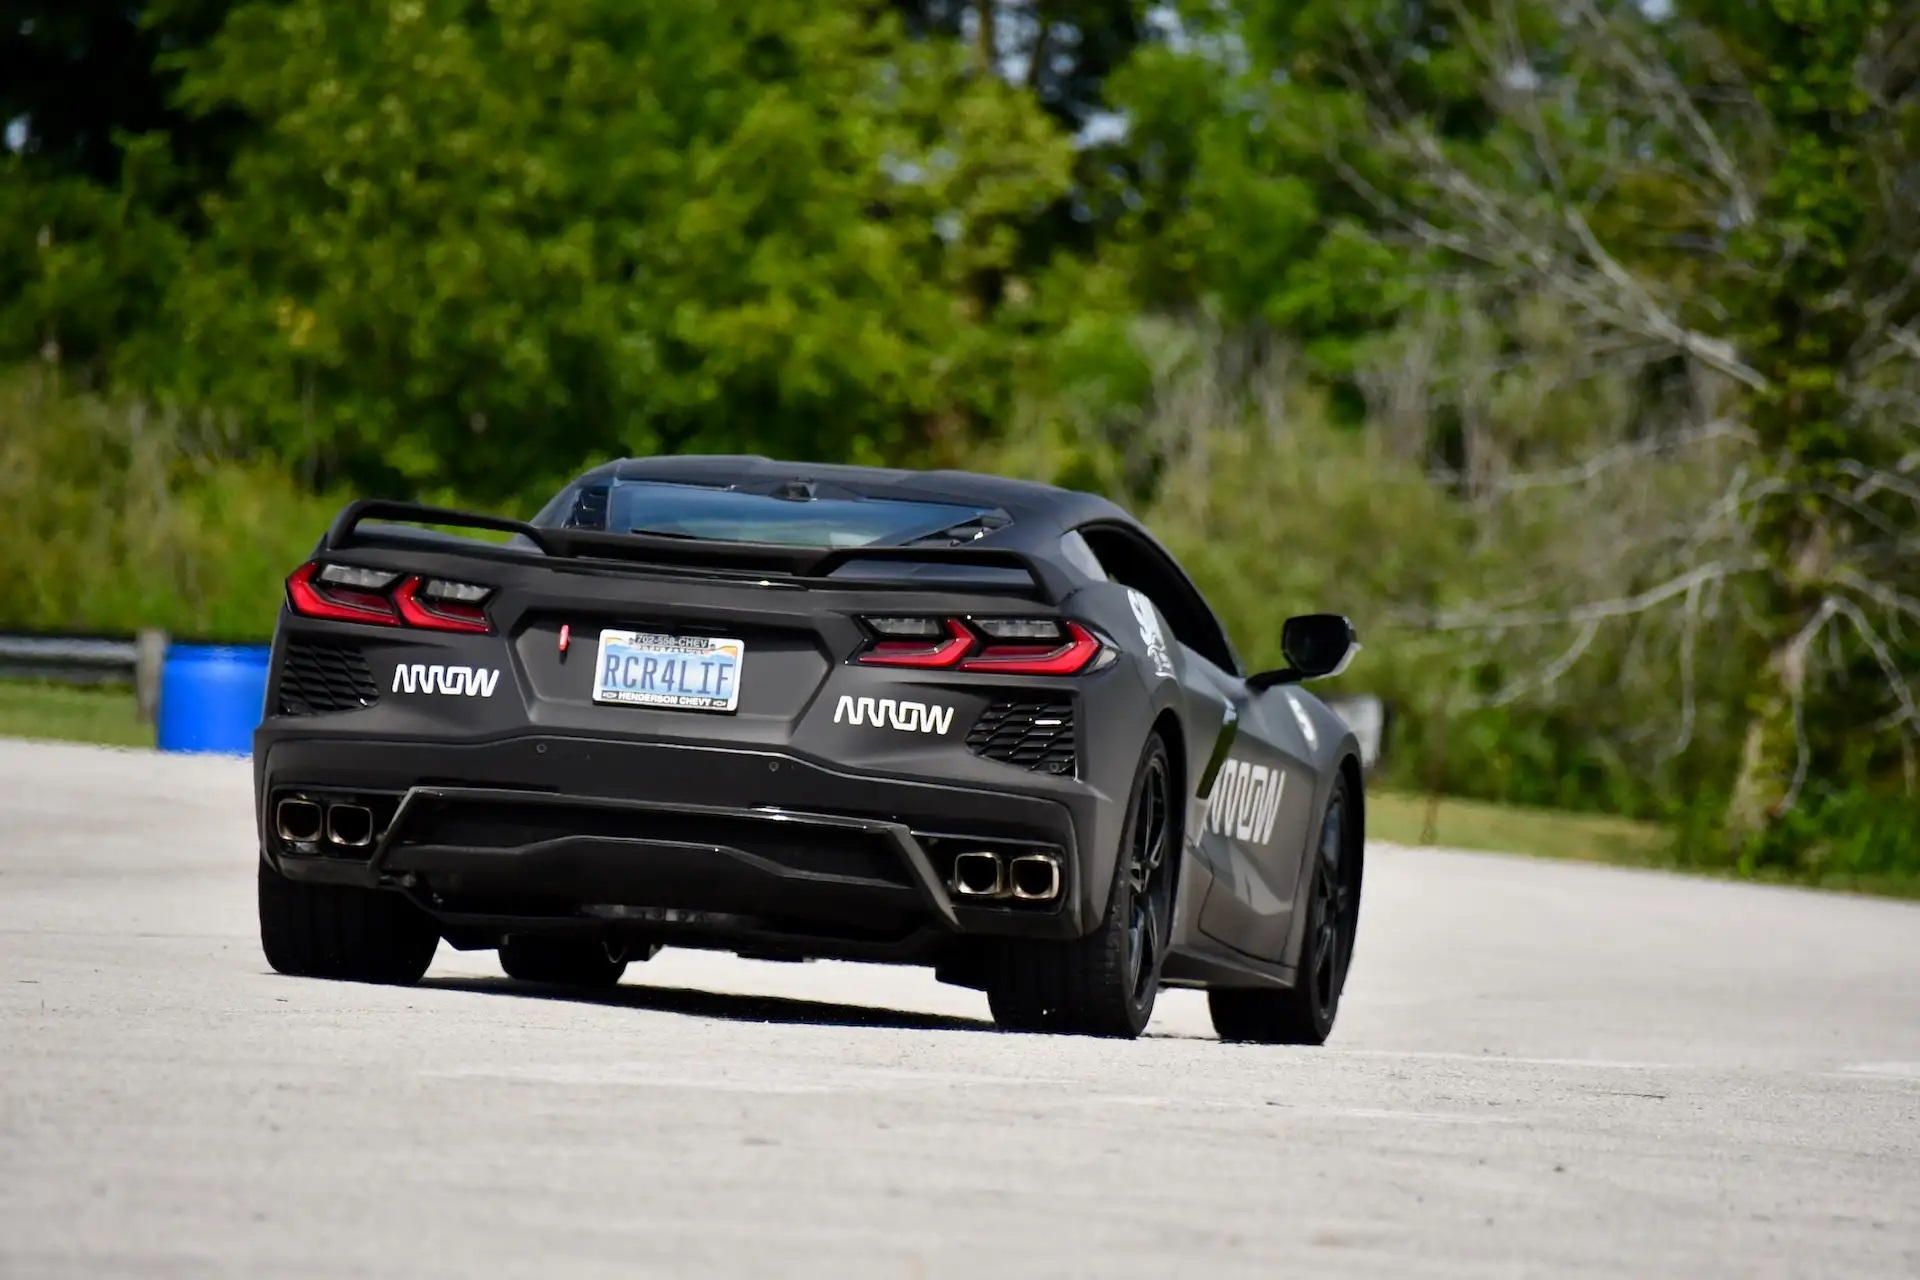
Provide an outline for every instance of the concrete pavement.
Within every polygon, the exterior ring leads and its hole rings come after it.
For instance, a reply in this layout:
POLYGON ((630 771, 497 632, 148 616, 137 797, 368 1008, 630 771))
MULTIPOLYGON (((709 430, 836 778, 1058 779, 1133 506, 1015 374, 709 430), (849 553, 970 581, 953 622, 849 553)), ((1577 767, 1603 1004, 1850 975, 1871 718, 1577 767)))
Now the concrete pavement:
POLYGON ((1201 996, 1168 992, 1147 1039, 1123 1044, 993 1034, 982 998, 914 971, 834 964, 783 966, 670 950, 603 999, 553 999, 513 989, 488 955, 442 952, 425 986, 405 991, 286 979, 267 970, 254 937, 248 771, 240 762, 0 741, 0 1276, 860 1276, 1655 1276, 1920 1276, 1920 907, 1524 859, 1373 846, 1356 965, 1335 1041, 1322 1051, 1226 1046, 1211 1038, 1201 996))

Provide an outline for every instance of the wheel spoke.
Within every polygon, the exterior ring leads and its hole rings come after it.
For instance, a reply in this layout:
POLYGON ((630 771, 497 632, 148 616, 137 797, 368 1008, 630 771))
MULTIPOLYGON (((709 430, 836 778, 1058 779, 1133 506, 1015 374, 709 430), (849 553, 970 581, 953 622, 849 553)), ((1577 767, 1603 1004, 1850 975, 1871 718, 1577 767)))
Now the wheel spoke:
POLYGON ((1335 988, 1332 981, 1336 946, 1336 934, 1331 926, 1323 926, 1316 937, 1310 980, 1314 991, 1323 1009, 1330 1002, 1335 988))
POLYGON ((1331 945, 1332 992, 1337 994, 1343 989, 1349 956, 1349 951, 1345 931, 1336 925, 1331 945))
POLYGON ((1144 928, 1137 905, 1129 929, 1129 991, 1137 993, 1143 965, 1143 955, 1145 948, 1144 928))
POLYGON ((1160 929, 1158 887, 1169 837, 1169 805, 1166 770, 1156 762, 1143 779, 1134 809, 1127 872, 1129 902, 1127 906, 1129 956, 1127 962, 1129 989, 1135 1001, 1144 997, 1157 969, 1160 929))
POLYGON ((1337 877, 1340 866, 1344 839, 1342 806, 1336 804, 1330 807, 1323 823, 1319 851, 1322 864, 1328 874, 1337 877))
POLYGON ((1130 930, 1132 954, 1129 959, 1129 990, 1136 1001, 1144 996, 1146 987, 1154 971, 1158 942, 1157 923, 1151 902, 1143 899, 1134 904, 1134 927, 1130 930))
POLYGON ((1129 990, 1136 999, 1140 996, 1147 976, 1151 973, 1157 944, 1155 924, 1151 903, 1143 898, 1133 904, 1129 933, 1130 953, 1128 960, 1129 990))
POLYGON ((1167 836, 1167 802, 1164 771, 1157 767, 1150 771, 1143 782, 1134 813, 1131 847, 1129 851, 1129 877, 1136 893, 1144 895, 1149 891, 1153 877, 1164 861, 1167 836))

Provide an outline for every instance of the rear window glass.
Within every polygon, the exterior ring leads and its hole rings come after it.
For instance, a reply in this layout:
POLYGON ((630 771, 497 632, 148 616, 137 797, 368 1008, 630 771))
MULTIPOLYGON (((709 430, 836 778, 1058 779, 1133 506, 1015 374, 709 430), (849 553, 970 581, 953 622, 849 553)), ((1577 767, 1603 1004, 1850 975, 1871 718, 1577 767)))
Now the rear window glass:
POLYGON ((603 521, 590 521, 607 531, 707 540, 763 543, 828 548, 904 545, 981 521, 999 523, 993 510, 976 506, 884 498, 848 497, 790 497, 653 481, 615 481, 607 486, 603 521))

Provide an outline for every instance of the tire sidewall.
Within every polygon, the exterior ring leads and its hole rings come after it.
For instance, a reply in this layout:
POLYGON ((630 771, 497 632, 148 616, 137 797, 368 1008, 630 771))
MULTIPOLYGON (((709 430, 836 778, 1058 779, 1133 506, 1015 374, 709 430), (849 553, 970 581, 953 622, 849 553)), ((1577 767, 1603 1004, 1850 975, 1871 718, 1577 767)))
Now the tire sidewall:
POLYGON ((1143 1030, 1151 1018, 1157 999, 1173 918, 1173 888, 1177 874, 1181 835, 1180 808, 1174 795, 1171 756, 1161 735, 1155 730, 1143 746, 1128 795, 1126 819, 1122 827, 1105 919, 1106 928, 1118 931, 1127 953, 1122 955, 1122 976, 1131 971, 1131 910, 1133 899, 1129 878, 1132 848, 1141 816, 1140 801, 1152 761, 1158 756, 1168 785, 1166 800, 1167 848, 1160 873, 1167 885, 1165 913, 1144 996, 1136 1000, 1131 989, 1123 994, 1129 1018, 1138 1030, 1143 1030))
MULTIPOLYGON (((1337 1019, 1351 962, 1354 939, 1349 935, 1357 924, 1358 888, 1350 883, 1346 886, 1353 902, 1336 924, 1335 953, 1344 947, 1346 952, 1345 963, 1340 965, 1339 982, 1332 991, 1329 1003, 1323 1009, 1318 994, 1318 975, 1309 971, 1306 975, 1308 1011, 1321 1038, 1328 1036, 1337 1019)), ((1310 911, 1316 909, 1326 870, 1321 852, 1328 819, 1338 805, 1341 825, 1339 835, 1341 842, 1339 871, 1343 880, 1351 879, 1352 835, 1347 825, 1352 809, 1352 800, 1345 774, 1337 776, 1309 853, 1313 869, 1309 893, 1310 911)), ((1313 920, 1310 915, 1308 932, 1303 944, 1308 953, 1302 958, 1310 964, 1314 940, 1312 933, 1313 920)))

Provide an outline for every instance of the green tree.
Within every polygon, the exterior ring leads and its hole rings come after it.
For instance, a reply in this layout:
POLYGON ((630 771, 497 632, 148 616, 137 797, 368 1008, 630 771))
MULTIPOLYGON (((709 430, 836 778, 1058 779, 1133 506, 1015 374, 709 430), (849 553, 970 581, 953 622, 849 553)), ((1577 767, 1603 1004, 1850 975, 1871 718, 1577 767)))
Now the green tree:
POLYGON ((913 34, 968 41, 975 49, 976 63, 990 67, 993 73, 1025 87, 1068 131, 1079 132, 1109 109, 1104 83, 1152 34, 1150 14, 1157 7, 1144 0, 892 0, 913 34))
MULTIPOLYGON (((1734 341, 1756 376, 1747 414, 1774 490, 1758 500, 1752 541, 1763 562, 1769 649, 1728 820, 1736 841, 1764 840, 1795 800, 1810 767, 1809 698, 1824 740, 1816 744, 1829 768, 1863 724, 1890 717, 1903 737, 1917 732, 1912 677, 1920 651, 1900 652, 1900 635, 1920 619, 1913 565, 1920 543, 1920 490, 1900 480, 1913 470, 1918 421, 1910 409, 1880 400, 1889 385, 1874 366, 1916 361, 1912 324, 1920 317, 1908 196, 1920 168, 1913 146, 1920 113, 1912 91, 1920 66, 1915 19, 1883 0, 1772 0, 1759 6, 1705 3, 1699 14, 1743 73, 1768 141, 1767 166, 1754 184, 1753 216, 1728 237, 1726 267, 1714 292, 1739 323, 1734 341), (1857 660, 1824 676, 1815 669, 1814 646, 1829 626, 1840 630, 1857 660)), ((1891 381, 1897 395, 1915 390, 1911 373, 1891 381)))
POLYGON ((15 127, 14 148, 42 163, 45 172, 85 177, 110 188, 118 183, 128 147, 139 137, 165 134, 176 162, 215 179, 223 169, 239 122, 230 116, 188 117, 171 101, 176 77, 162 64, 167 55, 202 45, 222 23, 233 0, 10 0, 0 12, 0 126, 15 127))
POLYGON ((619 0, 362 0, 243 5, 204 51, 185 60, 184 103, 196 113, 238 109, 256 122, 170 304, 175 328, 147 345, 147 376, 175 397, 232 409, 263 445, 373 486, 511 495, 607 452, 720 447, 864 458, 909 455, 948 424, 992 420, 1059 315, 1043 277, 1017 273, 1022 224, 1066 189, 1071 147, 1025 94, 968 72, 965 50, 946 41, 909 41, 892 17, 798 0, 755 0, 724 6, 632 5, 619 0))
MULTIPOLYGON (((1414 0, 1236 0, 1179 5, 1178 38, 1143 46, 1107 85, 1107 95, 1128 120, 1127 137, 1107 150, 1111 168, 1101 205, 1112 214, 1143 304, 1161 310, 1201 309, 1229 329, 1256 326, 1303 344, 1323 375, 1345 380, 1371 340, 1397 322, 1423 278, 1421 249, 1384 242, 1382 200, 1395 198, 1403 174, 1372 148, 1369 107, 1388 100, 1458 146, 1471 147, 1497 120, 1486 100, 1483 71, 1463 30, 1484 7, 1414 0)), ((1526 21, 1544 43, 1551 33, 1530 10, 1526 21)), ((1359 416, 1350 393, 1347 416, 1359 416)))
POLYGON ((147 4, 86 0, 14 0, 0 17, 0 124, 7 145, 0 153, 0 359, 39 355, 96 380, 107 375, 121 340, 151 324, 194 226, 198 199, 221 178, 243 122, 231 111, 190 118, 170 102, 177 77, 158 64, 170 53, 198 46, 221 24, 231 0, 156 0, 147 4))
POLYGON ((1697 609, 1705 591, 1730 583, 1743 601, 1762 660, 1753 676, 1745 744, 1724 818, 1728 836, 1755 857, 1793 859, 1805 852, 1805 823, 1786 821, 1799 804, 1890 781, 1916 745, 1913 626, 1920 618, 1912 552, 1920 548, 1920 487, 1913 483, 1920 351, 1914 328, 1920 288, 1909 194, 1920 176, 1914 86, 1920 67, 1914 15, 1877 0, 1774 0, 1686 5, 1655 21, 1631 5, 1579 0, 1568 9, 1570 41, 1546 51, 1526 39, 1509 5, 1467 31, 1501 118, 1483 142, 1465 149, 1389 98, 1369 103, 1386 150, 1415 178, 1400 201, 1377 201, 1396 232, 1495 291, 1553 297, 1583 317, 1595 350, 1612 350, 1615 361, 1685 366, 1700 413, 1737 423, 1752 450, 1749 464, 1722 491, 1703 493, 1690 523, 1616 544, 1613 553, 1640 557, 1640 581, 1618 598, 1479 612, 1488 628, 1630 617, 1657 608, 1697 609))

